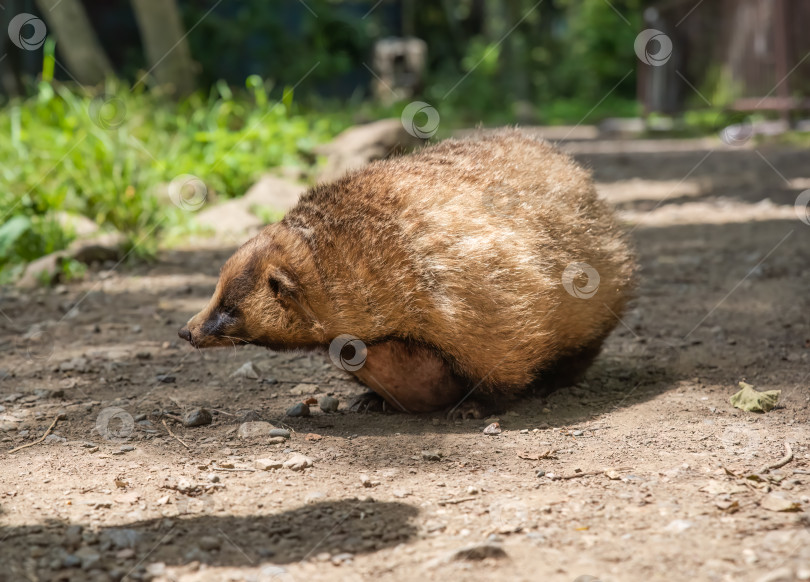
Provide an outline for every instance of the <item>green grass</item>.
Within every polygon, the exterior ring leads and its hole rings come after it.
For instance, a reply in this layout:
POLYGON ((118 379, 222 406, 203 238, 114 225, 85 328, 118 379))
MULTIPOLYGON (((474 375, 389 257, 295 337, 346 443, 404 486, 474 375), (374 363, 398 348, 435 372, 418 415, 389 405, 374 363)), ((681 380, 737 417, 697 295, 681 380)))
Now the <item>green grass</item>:
POLYGON ((113 81, 97 94, 42 80, 34 97, 12 102, 0 109, 0 237, 0 281, 14 277, 25 262, 66 246, 75 235, 64 231, 55 219, 59 210, 86 216, 106 229, 115 229, 125 234, 136 255, 148 255, 164 237, 192 227, 192 213, 177 207, 166 197, 166 184, 182 174, 197 175, 217 198, 240 196, 263 172, 281 165, 311 168, 314 160, 313 147, 330 139, 351 122, 346 114, 308 114, 293 102, 292 90, 285 90, 281 101, 271 99, 265 83, 259 78, 249 78, 246 90, 237 93, 222 83, 206 94, 197 94, 177 105, 139 89, 134 90, 113 81))

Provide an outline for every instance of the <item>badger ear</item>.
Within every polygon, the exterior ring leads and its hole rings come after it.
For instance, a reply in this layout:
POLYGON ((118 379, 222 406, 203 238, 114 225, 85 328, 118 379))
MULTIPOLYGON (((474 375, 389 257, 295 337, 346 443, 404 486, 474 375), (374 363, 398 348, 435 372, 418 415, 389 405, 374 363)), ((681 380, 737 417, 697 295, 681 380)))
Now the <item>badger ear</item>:
POLYGON ((284 307, 294 310, 303 316, 315 320, 315 316, 308 304, 306 297, 301 286, 293 273, 281 267, 274 267, 268 275, 268 284, 272 292, 276 298, 284 307))
POLYGON ((291 274, 282 268, 278 267, 274 267, 268 275, 268 284, 271 291, 280 301, 293 300, 300 294, 300 288, 297 282, 291 274))

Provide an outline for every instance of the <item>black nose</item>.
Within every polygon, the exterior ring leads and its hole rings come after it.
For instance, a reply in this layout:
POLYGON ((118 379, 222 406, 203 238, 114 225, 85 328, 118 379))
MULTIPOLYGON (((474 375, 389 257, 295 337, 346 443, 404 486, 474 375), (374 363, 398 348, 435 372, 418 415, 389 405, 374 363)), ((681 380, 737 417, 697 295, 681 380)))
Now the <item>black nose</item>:
POLYGON ((178 331, 178 336, 182 339, 192 343, 192 338, 191 333, 188 328, 189 327, 185 326, 178 331))

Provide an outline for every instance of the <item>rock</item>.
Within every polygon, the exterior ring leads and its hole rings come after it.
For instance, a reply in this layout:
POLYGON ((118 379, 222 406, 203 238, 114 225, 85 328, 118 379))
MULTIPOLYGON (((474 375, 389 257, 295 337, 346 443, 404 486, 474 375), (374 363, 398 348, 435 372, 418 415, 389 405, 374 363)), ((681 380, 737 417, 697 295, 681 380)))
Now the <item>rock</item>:
POLYGON ((440 461, 442 454, 438 451, 430 451, 426 450, 421 453, 422 459, 428 461, 440 461))
POLYGON ((233 199, 223 203, 211 206, 202 210, 196 214, 196 222, 200 225, 213 231, 216 237, 249 234, 258 231, 263 225, 263 221, 249 211, 248 206, 243 199, 233 199))
POLYGON ((670 522, 664 529, 668 532, 681 533, 693 526, 692 522, 682 519, 677 519, 670 522))
POLYGON ((328 156, 327 163, 318 176, 319 181, 329 181, 339 177, 351 170, 363 167, 371 161, 388 158, 395 154, 409 151, 422 145, 424 141, 408 133, 405 129, 401 120, 397 119, 385 119, 347 129, 338 135, 332 142, 315 148, 316 154, 328 156))
POLYGON ((243 199, 249 209, 255 206, 268 207, 284 212, 295 206, 299 198, 307 189, 306 185, 292 182, 271 174, 264 174, 245 194, 243 199))
POLYGON ((121 452, 130 452, 135 450, 135 447, 132 445, 122 445, 120 448, 121 452))
POLYGON ((258 380, 261 374, 260 370, 250 361, 249 361, 244 364, 241 367, 231 374, 231 377, 250 379, 254 380, 258 380))
POLYGON ((73 568, 81 566, 81 558, 75 554, 68 554, 63 558, 62 563, 63 568, 73 568))
POLYGON ((584 435, 584 431, 580 430, 575 430, 570 434, 575 437, 583 436, 584 435))
POLYGON ((63 211, 58 211, 52 215, 56 222, 65 230, 81 238, 86 238, 91 236, 98 232, 99 226, 92 220, 82 215, 63 211))
POLYGON ((310 416, 310 410, 308 405, 304 403, 298 403, 288 409, 285 414, 290 417, 306 417, 310 416))
POLYGON ((28 264, 22 277, 17 281, 17 285, 24 288, 33 288, 38 286, 42 283, 53 285, 60 281, 62 276, 62 264, 68 259, 68 255, 66 251, 58 251, 44 256, 37 259, 28 264))
POLYGON ((257 469, 263 471, 274 469, 282 468, 284 462, 270 459, 257 459, 254 464, 257 469))
POLYGON ((490 436, 499 434, 502 432, 500 426, 499 422, 493 422, 484 428, 483 433, 490 436))
POLYGON ((203 536, 199 538, 198 543, 199 546, 202 550, 207 551, 218 550, 220 547, 220 541, 217 537, 211 536, 203 536))
POLYGON ((759 503, 762 508, 770 511, 779 512, 788 512, 801 511, 801 503, 788 497, 784 492, 773 492, 764 496, 759 503))
POLYGON ((476 544, 459 549, 452 554, 451 559, 454 560, 480 561, 488 558, 499 559, 506 558, 507 554, 500 545, 492 542, 483 542, 485 543, 476 544))
POLYGON ((360 481, 363 487, 369 488, 373 487, 372 481, 371 480, 368 475, 362 474, 360 476, 360 481))
POLYGON ((269 437, 280 437, 284 439, 290 439, 290 431, 286 429, 280 428, 273 428, 269 433, 269 437))
POLYGON ((757 582, 794 582, 794 574, 790 567, 781 567, 766 574, 758 579, 757 582))
POLYGON ((116 550, 129 549, 135 549, 141 538, 141 534, 137 530, 126 528, 114 528, 102 532, 99 537, 99 543, 102 545, 107 544, 112 548, 116 550))
POLYGON ((318 403, 320 408, 323 412, 328 413, 337 412, 339 405, 339 399, 329 396, 325 396, 320 399, 318 403))
POLYGON ((296 453, 283 463, 283 467, 290 469, 294 471, 300 471, 313 465, 312 459, 304 455, 296 453))
POLYGON ((542 469, 538 469, 536 472, 536 477, 540 478, 546 475, 546 471, 542 469))
POLYGON ((270 437, 267 442, 267 443, 272 445, 277 444, 282 444, 287 440, 283 437, 270 437))
POLYGON ((273 425, 264 421, 252 421, 243 423, 239 428, 237 432, 237 437, 244 439, 257 438, 269 436, 270 431, 274 429, 273 425))
POLYGON ((289 393, 294 396, 301 396, 305 395, 319 392, 319 387, 314 384, 301 383, 292 388, 289 393))
POLYGON ((242 422, 258 421, 262 420, 261 415, 258 411, 254 410, 247 410, 243 411, 240 411, 239 416, 239 421, 242 422))
POLYGON ((165 383, 167 384, 171 383, 175 383, 176 379, 175 376, 168 374, 158 374, 156 377, 156 381, 159 383, 165 383))
POLYGON ((101 559, 101 556, 99 552, 89 547, 84 547, 75 552, 75 556, 79 558, 82 570, 89 570, 95 568, 99 563, 101 559))
POLYGON ((63 542, 64 547, 71 549, 76 549, 82 543, 82 536, 83 526, 79 525, 70 525, 65 531, 63 542))
POLYGON ((193 408, 185 413, 182 420, 184 426, 189 427, 194 427, 208 425, 212 423, 212 416, 211 412, 204 408, 193 408))

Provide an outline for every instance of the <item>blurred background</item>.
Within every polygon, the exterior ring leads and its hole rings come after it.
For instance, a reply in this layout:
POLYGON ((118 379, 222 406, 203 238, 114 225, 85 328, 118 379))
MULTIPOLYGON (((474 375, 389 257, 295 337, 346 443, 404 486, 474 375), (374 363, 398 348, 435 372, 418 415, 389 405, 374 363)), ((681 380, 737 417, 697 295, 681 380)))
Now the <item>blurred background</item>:
MULTIPOLYGON (((108 235, 120 252, 96 244, 99 255, 60 254, 37 276, 40 283, 80 277, 91 261, 148 260, 161 245, 171 245, 217 226, 194 218, 199 205, 241 197, 268 171, 299 185, 335 175, 349 167, 472 127, 511 124, 559 128, 546 136, 562 140, 594 138, 663 138, 717 135, 729 146, 766 139, 803 146, 810 142, 805 118, 810 105, 810 38, 802 29, 810 19, 810 3, 802 0, 469 0, 428 2, 415 0, 244 0, 4 0, 0 20, 0 283, 19 279, 29 262, 61 252, 82 237, 108 235), (324 146, 343 130, 382 119, 398 120, 361 136, 324 146)), ((286 203, 274 204, 272 196, 251 212, 265 222, 279 219, 286 203)))

